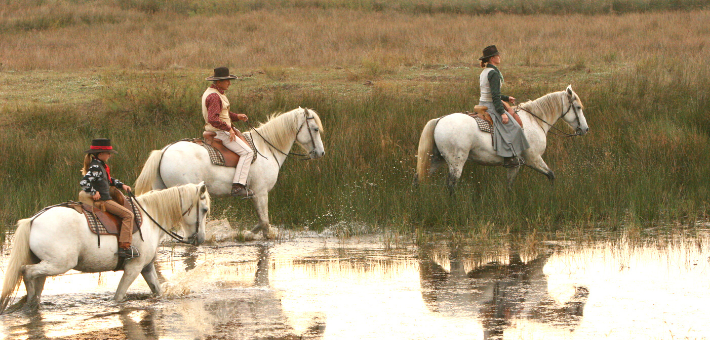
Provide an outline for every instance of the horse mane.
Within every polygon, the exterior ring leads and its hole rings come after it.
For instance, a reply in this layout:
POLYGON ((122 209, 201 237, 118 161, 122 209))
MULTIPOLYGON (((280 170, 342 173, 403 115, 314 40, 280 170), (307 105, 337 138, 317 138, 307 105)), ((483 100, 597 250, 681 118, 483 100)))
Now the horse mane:
MULTIPOLYGON (((537 99, 521 103, 519 106, 526 110, 534 113, 535 114, 548 121, 555 120, 550 116, 558 112, 561 113, 563 109, 563 102, 562 97, 567 95, 566 91, 555 92, 549 93, 537 99)), ((583 105, 577 94, 573 92, 576 101, 583 109, 583 105)))
MULTIPOLYGON (((304 109, 299 107, 299 108, 283 113, 274 113, 269 116, 266 122, 260 124, 256 129, 258 133, 268 140, 275 147, 282 151, 286 152, 293 140, 293 136, 297 131, 299 127, 299 118, 304 109)), ((315 111, 311 109, 305 109, 311 112, 322 134, 323 130, 321 120, 315 111)))
POLYGON ((525 102, 520 104, 520 107, 534 114, 547 121, 554 120, 551 116, 556 113, 561 113, 563 108, 563 104, 560 97, 567 94, 565 91, 560 91, 549 93, 539 98, 525 102))
POLYGON ((174 227, 183 223, 181 207, 181 201, 182 197, 191 198, 195 195, 197 189, 193 183, 185 185, 159 190, 153 190, 139 196, 137 198, 142 206, 164 227, 171 230, 176 228, 174 227))

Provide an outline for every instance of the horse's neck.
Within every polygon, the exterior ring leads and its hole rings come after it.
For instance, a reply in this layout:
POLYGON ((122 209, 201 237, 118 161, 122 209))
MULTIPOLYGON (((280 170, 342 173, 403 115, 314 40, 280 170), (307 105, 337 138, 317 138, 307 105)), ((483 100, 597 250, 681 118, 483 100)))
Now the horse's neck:
POLYGON ((521 105, 523 109, 521 111, 528 115, 530 120, 535 124, 539 125, 545 134, 547 134, 553 125, 559 120, 562 115, 563 105, 560 93, 564 93, 564 91, 549 94, 537 99, 532 102, 534 104, 525 106, 521 105))
MULTIPOLYGON (((288 118, 280 116, 255 129, 254 133, 250 133, 252 139, 259 150, 268 149, 272 150, 272 154, 277 160, 279 165, 283 164, 297 137, 297 127, 282 122, 277 123, 276 120, 288 118), (275 126, 272 124, 281 124, 282 125, 275 126)), ((282 114, 282 116, 290 114, 290 112, 282 114)))

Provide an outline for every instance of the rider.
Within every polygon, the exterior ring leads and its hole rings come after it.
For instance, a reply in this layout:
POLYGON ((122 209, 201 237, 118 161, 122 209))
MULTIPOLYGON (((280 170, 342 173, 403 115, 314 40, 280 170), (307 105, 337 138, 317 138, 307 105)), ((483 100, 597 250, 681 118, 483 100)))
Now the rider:
POLYGON ((511 107, 504 105, 503 101, 515 103, 514 97, 501 94, 501 87, 504 81, 502 74, 497 67, 501 62, 501 56, 495 45, 491 45, 484 48, 483 55, 480 59, 480 67, 484 68, 479 77, 480 83, 480 101, 479 105, 487 106, 492 118, 494 121, 494 141, 493 145, 498 155, 504 158, 504 167, 517 167, 525 163, 520 153, 530 147, 521 126, 515 119, 511 119, 516 115, 511 107))
POLYGON ((140 256, 138 250, 132 246, 133 212, 113 200, 110 191, 111 185, 129 192, 131 188, 117 179, 111 176, 108 164, 106 163, 115 151, 112 147, 110 139, 99 138, 92 140, 90 149, 86 151, 82 170, 83 178, 79 183, 84 192, 88 193, 95 202, 101 204, 106 211, 119 217, 122 221, 119 237, 119 247, 118 256, 128 259, 140 256))
POLYGON ((245 198, 249 198, 254 195, 253 191, 246 188, 246 182, 249 170, 254 153, 249 145, 242 140, 240 131, 236 129, 232 126, 232 120, 248 121, 248 117, 244 114, 237 114, 230 111, 230 104, 228 99, 224 93, 229 88, 232 79, 236 79, 236 76, 230 74, 228 67, 219 67, 214 69, 214 75, 205 79, 209 81, 213 81, 213 85, 206 89, 202 97, 202 113, 205 120, 205 130, 217 132, 215 138, 222 141, 224 146, 241 156, 237 164, 230 195, 245 198))

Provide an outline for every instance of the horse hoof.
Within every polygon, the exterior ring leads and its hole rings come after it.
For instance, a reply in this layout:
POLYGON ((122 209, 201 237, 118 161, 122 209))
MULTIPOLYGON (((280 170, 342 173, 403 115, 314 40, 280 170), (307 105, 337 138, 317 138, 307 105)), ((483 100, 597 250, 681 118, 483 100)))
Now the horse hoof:
POLYGON ((265 236, 266 236, 267 239, 275 239, 279 236, 279 232, 278 228, 270 227, 269 228, 265 236))
POLYGON ((245 241, 252 241, 255 239, 255 235, 253 232, 249 231, 243 231, 241 235, 242 240, 245 241))

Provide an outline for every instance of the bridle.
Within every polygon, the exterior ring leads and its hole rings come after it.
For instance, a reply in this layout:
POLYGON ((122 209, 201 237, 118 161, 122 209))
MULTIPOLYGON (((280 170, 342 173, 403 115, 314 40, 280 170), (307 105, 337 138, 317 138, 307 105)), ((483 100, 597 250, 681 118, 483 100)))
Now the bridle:
MULTIPOLYGON (((127 193, 130 199, 132 199, 151 221, 169 236, 175 240, 176 242, 188 244, 195 245, 197 234, 199 233, 200 215, 200 210, 198 206, 197 210, 197 217, 195 223, 195 232, 191 236, 187 237, 187 241, 180 235, 175 232, 168 230, 159 224, 142 206, 137 200, 135 196, 132 191, 128 191, 127 193)), ((186 211, 181 214, 183 217, 189 213, 195 205, 191 205, 186 211)), ((180 190, 178 189, 179 198, 182 205, 182 196, 180 190)), ((200 198, 199 191, 199 187, 197 190, 197 201, 199 202, 200 198)))
MULTIPOLYGON (((567 137, 581 136, 578 130, 573 134, 568 133, 556 127, 552 124, 546 121, 529 110, 519 106, 517 106, 515 111, 520 110, 525 111, 534 117, 548 125, 550 128, 567 137)), ((571 109, 575 115, 575 119, 578 125, 581 125, 581 121, 579 117, 579 114, 574 104, 576 101, 576 97, 567 95, 568 98, 570 98, 570 103, 567 109, 568 110, 564 110, 564 98, 561 99, 562 103, 562 110, 564 111, 560 116, 560 118, 566 116, 571 109)))
MULTIPOLYGON (((292 155, 302 157, 301 160, 309 160, 311 159, 308 154, 297 153, 290 151, 287 153, 285 153, 276 147, 262 135, 247 121, 245 122, 251 130, 252 130, 273 149, 286 156, 292 155)), ((296 132, 296 137, 297 137, 304 125, 308 125, 308 121, 316 119, 312 115, 309 117, 308 109, 304 108, 304 116, 305 118, 303 122, 299 127, 296 132)), ((313 152, 315 151, 316 147, 314 139, 310 127, 307 130, 311 139, 311 142, 313 146, 313 152)), ((262 157, 267 158, 263 156, 263 154, 262 157)))

